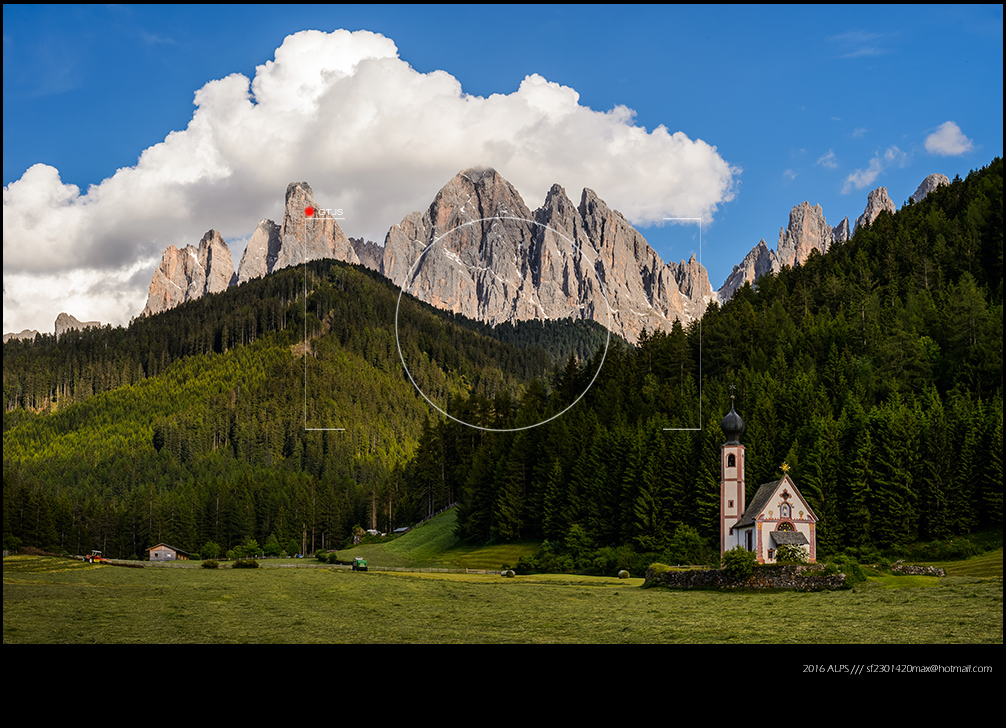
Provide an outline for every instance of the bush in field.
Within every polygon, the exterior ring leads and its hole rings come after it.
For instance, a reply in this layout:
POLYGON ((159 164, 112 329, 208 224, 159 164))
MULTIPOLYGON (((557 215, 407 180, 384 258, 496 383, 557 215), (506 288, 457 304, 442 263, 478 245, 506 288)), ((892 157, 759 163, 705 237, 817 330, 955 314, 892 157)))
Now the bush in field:
POLYGON ((337 551, 331 551, 327 553, 326 563, 334 565, 339 563, 339 559, 337 551))
POLYGON ((208 559, 201 563, 202 568, 211 569, 215 569, 219 568, 219 562, 212 559, 208 559))
POLYGON ((752 574, 757 563, 757 558, 755 553, 738 546, 730 550, 725 552, 722 558, 722 567, 727 573, 730 576, 737 579, 746 579, 752 574))
POLYGON ((792 564, 804 564, 808 563, 808 553, 804 547, 792 544, 784 544, 779 546, 776 555, 776 559, 777 563, 792 564))
POLYGON ((258 568, 259 564, 258 561, 252 558, 239 558, 233 563, 232 568, 238 569, 239 568, 243 569, 250 568, 258 568))
POLYGON ((826 569, 826 573, 831 574, 836 574, 841 573, 845 574, 845 584, 847 587, 862 582, 866 581, 866 574, 857 560, 852 556, 846 553, 842 553, 829 560, 826 569))
POLYGON ((317 560, 322 563, 328 563, 328 556, 329 552, 326 550, 317 550, 314 555, 317 560))

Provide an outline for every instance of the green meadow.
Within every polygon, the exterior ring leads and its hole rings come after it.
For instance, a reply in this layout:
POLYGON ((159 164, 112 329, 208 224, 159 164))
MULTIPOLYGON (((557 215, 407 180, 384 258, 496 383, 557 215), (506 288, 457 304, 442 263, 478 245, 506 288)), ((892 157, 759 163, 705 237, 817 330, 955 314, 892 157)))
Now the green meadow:
POLYGON ((4 559, 4 643, 743 643, 1002 643, 1002 580, 973 577, 881 577, 849 591, 813 593, 685 592, 640 588, 643 580, 549 575, 508 577, 469 574, 359 572, 305 564, 298 567, 267 566, 254 570, 149 567, 139 570, 49 557, 17 556, 4 559))
MULTIPOLYGON (((1003 640, 1002 549, 998 553, 961 562, 941 564, 950 574, 945 578, 878 575, 850 590, 816 593, 642 589, 643 578, 620 579, 569 575, 502 576, 485 574, 382 572, 361 573, 304 560, 266 560, 258 570, 202 569, 197 562, 140 568, 97 565, 51 556, 14 556, 3 559, 3 643, 614 643, 1001 644, 1003 640)), ((497 568, 534 544, 476 549, 459 547, 444 524, 438 523, 385 544, 362 546, 339 554, 347 559, 364 553, 373 565, 497 568), (401 563, 385 564, 393 556, 401 563)))

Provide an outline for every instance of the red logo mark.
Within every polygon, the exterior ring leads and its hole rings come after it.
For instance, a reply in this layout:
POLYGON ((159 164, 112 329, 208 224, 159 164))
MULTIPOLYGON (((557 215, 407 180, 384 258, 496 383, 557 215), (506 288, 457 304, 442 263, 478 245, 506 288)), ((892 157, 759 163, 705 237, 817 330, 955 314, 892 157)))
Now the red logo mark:
POLYGON ((307 218, 308 217, 313 217, 315 210, 314 208, 309 206, 305 208, 304 212, 307 218))

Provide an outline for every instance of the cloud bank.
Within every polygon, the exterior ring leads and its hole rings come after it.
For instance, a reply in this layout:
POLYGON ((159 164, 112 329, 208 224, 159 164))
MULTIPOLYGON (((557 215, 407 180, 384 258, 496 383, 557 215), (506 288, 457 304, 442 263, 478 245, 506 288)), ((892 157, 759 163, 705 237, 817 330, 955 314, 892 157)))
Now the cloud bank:
POLYGON ((195 111, 186 129, 143 151, 137 163, 84 191, 62 181, 57 169, 38 163, 3 192, 4 331, 31 327, 50 332, 56 313, 65 309, 79 318, 122 324, 142 309, 150 274, 165 246, 193 244, 212 226, 230 240, 247 236, 262 217, 279 218, 287 182, 308 180, 320 205, 344 210, 346 233, 381 241, 388 228, 410 212, 426 208, 436 191, 463 167, 492 166, 515 185, 533 210, 553 183, 562 184, 575 199, 582 187, 591 187, 636 225, 659 223, 664 217, 712 217, 719 205, 734 198, 738 170, 721 158, 714 146, 660 126, 650 132, 634 124, 634 112, 623 106, 600 112, 580 105, 577 91, 532 74, 513 93, 478 97, 465 94, 458 80, 445 71, 419 73, 401 59, 393 40, 367 31, 308 31, 288 36, 270 61, 257 67, 253 80, 237 73, 208 83, 195 92, 195 111), (83 290, 74 310, 49 288, 58 279, 64 290, 83 290), (136 272, 138 265, 149 267, 146 281, 136 272), (27 313, 48 307, 42 319, 27 313), (110 284, 106 292, 99 283, 105 275, 110 284))

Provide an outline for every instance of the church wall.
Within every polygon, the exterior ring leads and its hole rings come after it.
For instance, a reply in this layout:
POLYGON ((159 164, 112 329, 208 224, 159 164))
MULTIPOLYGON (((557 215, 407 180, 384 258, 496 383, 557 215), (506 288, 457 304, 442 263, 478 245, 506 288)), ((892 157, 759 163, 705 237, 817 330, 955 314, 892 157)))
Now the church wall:
POLYGON ((826 589, 839 589, 845 587, 845 576, 841 574, 831 575, 824 574, 824 565, 770 565, 756 568, 753 574, 746 578, 736 578, 729 576, 724 570, 684 570, 656 569, 652 565, 647 571, 643 587, 662 586, 679 589, 748 588, 813 590, 826 589))
POLYGON ((792 525, 794 531, 802 533, 809 543, 808 556, 812 563, 816 561, 816 538, 814 518, 798 489, 788 475, 778 485, 757 520, 758 542, 757 554, 760 563, 775 563, 775 545, 770 532, 778 530, 783 523, 792 525), (791 494, 788 499, 781 496, 785 492, 791 494), (785 506, 789 507, 788 515, 785 506), (769 554, 770 548, 773 553, 769 554))

